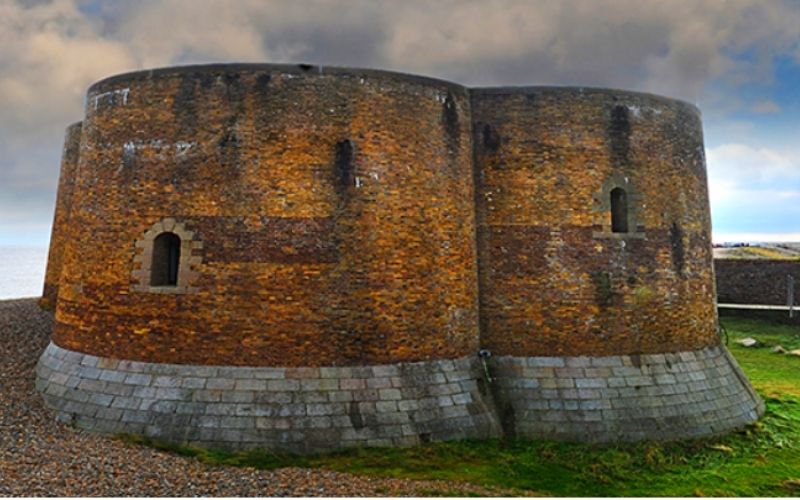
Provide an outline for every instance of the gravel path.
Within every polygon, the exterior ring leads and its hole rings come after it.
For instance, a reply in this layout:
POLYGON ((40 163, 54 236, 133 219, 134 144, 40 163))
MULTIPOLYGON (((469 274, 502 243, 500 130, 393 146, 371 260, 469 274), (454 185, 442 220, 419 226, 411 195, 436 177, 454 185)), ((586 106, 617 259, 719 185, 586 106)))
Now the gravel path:
POLYGON ((318 469, 289 468, 267 471, 244 468, 209 466, 196 460, 125 443, 111 438, 95 435, 57 423, 50 412, 44 407, 34 388, 34 367, 40 354, 47 344, 52 325, 52 315, 39 309, 34 298, 0 301, 0 496, 418 496, 448 492, 471 493, 486 496, 509 495, 509 491, 487 489, 473 485, 440 481, 415 481, 366 477, 318 469))

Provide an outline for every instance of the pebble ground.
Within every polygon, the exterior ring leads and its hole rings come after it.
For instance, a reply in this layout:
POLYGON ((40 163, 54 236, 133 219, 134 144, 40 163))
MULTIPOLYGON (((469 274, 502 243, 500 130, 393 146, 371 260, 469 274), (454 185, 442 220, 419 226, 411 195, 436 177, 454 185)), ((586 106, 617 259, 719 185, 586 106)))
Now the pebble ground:
POLYGON ((442 481, 417 481, 361 476, 318 469, 287 468, 268 471, 245 468, 206 465, 196 460, 126 443, 115 439, 78 430, 56 422, 34 389, 34 368, 40 354, 47 345, 53 321, 52 314, 40 310, 35 299, 0 300, 0 496, 424 496, 448 494, 492 496, 509 495, 509 491, 488 489, 475 485, 442 481))

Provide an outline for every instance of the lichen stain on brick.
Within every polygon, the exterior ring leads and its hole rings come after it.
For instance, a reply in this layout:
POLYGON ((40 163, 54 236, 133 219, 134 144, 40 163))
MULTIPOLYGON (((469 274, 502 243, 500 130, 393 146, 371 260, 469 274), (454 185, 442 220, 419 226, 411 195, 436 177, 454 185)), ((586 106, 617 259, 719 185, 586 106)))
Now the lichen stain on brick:
POLYGON ((621 166, 627 166, 629 162, 630 141, 631 127, 628 107, 621 105, 615 105, 611 110, 611 115, 608 130, 609 145, 611 153, 612 162, 616 165, 621 166))
POLYGON ((482 134, 483 144, 484 148, 488 151, 495 152, 499 149, 501 141, 498 132, 488 124, 484 124, 482 130, 482 134))
POLYGON ((685 260, 685 253, 683 239, 684 235, 680 226, 677 222, 673 222, 670 231, 671 254, 674 270, 679 275, 683 277, 685 260))
POLYGON ((345 197, 349 189, 354 185, 354 181, 353 144, 351 140, 344 140, 336 143, 335 148, 334 173, 336 190, 342 198, 345 197))
POLYGON ((458 151, 461 139, 461 133, 459 121, 459 115, 456 103, 452 94, 448 92, 442 104, 442 121, 444 125, 446 135, 450 143, 450 147, 449 151, 452 153, 457 153, 458 151))

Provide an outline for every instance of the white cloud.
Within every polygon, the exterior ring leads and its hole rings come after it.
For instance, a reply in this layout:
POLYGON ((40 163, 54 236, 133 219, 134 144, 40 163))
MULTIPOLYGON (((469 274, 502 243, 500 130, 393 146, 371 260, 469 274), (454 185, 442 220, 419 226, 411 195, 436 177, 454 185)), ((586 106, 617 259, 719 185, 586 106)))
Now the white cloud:
POLYGON ((714 241, 797 241, 795 228, 800 227, 800 151, 778 151, 774 149, 754 147, 737 143, 733 143, 707 149, 710 199, 714 226, 714 241), (752 228, 763 228, 753 232, 752 228))
MULTIPOLYGON (((731 182, 737 185, 752 185, 756 183, 786 181, 793 179, 800 179, 800 151, 779 151, 771 148, 757 147, 739 143, 730 143, 707 149, 707 160, 710 178, 715 182, 731 182)), ((794 184, 794 188, 800 190, 800 184, 794 184)))
POLYGON ((37 142, 45 136, 51 138, 55 130, 61 131, 68 124, 80 118, 83 94, 89 83, 109 73, 137 67, 137 61, 123 43, 103 38, 98 24, 85 16, 72 0, 58 0, 36 3, 27 8, 17 3, 6 1, 0 3, 0 98, 3 111, 0 127, 5 137, 13 137, 24 142, 37 142))
POLYGON ((679 0, 643 4, 637 0, 594 1, 514 0, 367 1, 363 0, 238 0, 232 9, 230 2, 221 0, 143 0, 133 3, 112 4, 113 27, 107 37, 124 43, 147 67, 183 61, 235 60, 308 61, 329 64, 370 65, 431 75, 472 84, 569 84, 624 87, 661 93, 697 102, 704 98, 708 83, 719 77, 738 82, 772 79, 772 59, 779 53, 792 53, 800 33, 800 11, 789 1, 732 0, 725 2, 702 2, 679 0))
MULTIPOLYGON (((84 92, 90 83, 112 74, 154 66, 221 61, 303 62, 385 68, 431 75, 473 85, 555 84, 609 86, 651 91, 720 107, 748 105, 734 94, 707 91, 715 81, 724 80, 733 90, 739 82, 770 82, 774 57, 796 54, 800 35, 800 11, 792 1, 731 0, 724 2, 671 1, 663 2, 572 0, 439 0, 375 0, 140 0, 132 3, 97 0, 45 0, 33 2, 0 1, 0 199, 12 199, 13 190, 25 189, 47 212, 51 210, 65 125, 81 118, 84 92)), ((723 199, 755 177, 780 182, 796 165, 784 155, 741 145, 725 145, 710 152, 713 196, 723 199), (766 170, 756 169, 755 163, 765 160, 766 170)), ((766 98, 753 109, 771 112, 774 108, 766 98)))
POLYGON ((756 101, 752 106, 750 110, 754 113, 759 114, 765 114, 776 113, 780 112, 780 108, 778 104, 774 101, 770 99, 756 101))

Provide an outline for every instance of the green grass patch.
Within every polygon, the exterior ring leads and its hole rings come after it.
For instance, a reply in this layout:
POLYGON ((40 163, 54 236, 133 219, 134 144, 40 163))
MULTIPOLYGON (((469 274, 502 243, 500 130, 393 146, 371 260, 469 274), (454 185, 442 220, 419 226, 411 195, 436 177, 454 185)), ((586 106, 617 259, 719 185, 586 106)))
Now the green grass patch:
MULTIPOLYGON (((762 321, 722 318, 730 336, 730 349, 766 402, 767 410, 763 419, 747 428, 722 437, 666 443, 642 443, 611 445, 595 445, 523 440, 499 440, 432 443, 405 449, 382 448, 354 449, 324 455, 302 456, 282 455, 261 451, 234 453, 166 445, 141 438, 125 438, 131 441, 194 457, 206 463, 272 469, 290 466, 322 468, 367 475, 416 479, 442 479, 515 490, 521 494, 532 493, 557 496, 800 496, 800 357, 771 353, 770 346, 780 345, 787 349, 800 348, 800 328, 762 321), (755 337, 765 347, 745 348, 734 343, 742 337, 755 337)), ((426 493, 434 496, 470 495, 471 491, 459 488, 452 490, 432 490, 426 493)))

